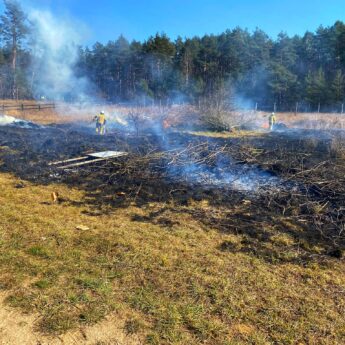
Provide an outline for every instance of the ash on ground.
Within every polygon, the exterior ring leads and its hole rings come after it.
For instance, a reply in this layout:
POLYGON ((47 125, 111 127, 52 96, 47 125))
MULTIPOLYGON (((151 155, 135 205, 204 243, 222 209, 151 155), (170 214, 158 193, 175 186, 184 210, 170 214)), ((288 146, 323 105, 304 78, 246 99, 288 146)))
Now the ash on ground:
POLYGON ((0 115, 0 126, 5 126, 21 128, 28 129, 36 129, 43 128, 43 126, 36 124, 32 122, 6 115, 0 115))

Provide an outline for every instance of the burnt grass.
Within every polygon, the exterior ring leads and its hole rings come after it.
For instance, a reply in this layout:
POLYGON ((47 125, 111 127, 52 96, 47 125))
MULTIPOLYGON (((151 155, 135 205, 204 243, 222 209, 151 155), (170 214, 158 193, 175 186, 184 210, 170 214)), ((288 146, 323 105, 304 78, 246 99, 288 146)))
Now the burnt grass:
POLYGON ((325 261, 342 258, 344 249, 344 177, 345 169, 344 142, 339 133, 316 131, 293 131, 281 133, 235 136, 224 139, 173 132, 160 136, 150 133, 135 135, 124 133, 109 134, 103 137, 96 136, 91 129, 70 125, 59 125, 36 129, 26 129, 11 127, 0 128, 1 171, 11 173, 22 179, 39 184, 61 183, 85 190, 88 197, 82 202, 90 205, 89 215, 95 216, 134 204, 140 207, 152 202, 159 202, 166 205, 162 210, 144 216, 134 215, 132 220, 162 225, 169 230, 178 220, 178 214, 187 213, 204 225, 225 233, 243 234, 243 239, 240 246, 225 242, 219 247, 220 251, 242 252, 249 253, 274 263, 293 262, 304 264, 311 260, 325 261), (225 154, 235 158, 239 164, 255 165, 281 178, 283 188, 274 188, 258 193, 245 193, 227 188, 206 187, 199 184, 190 184, 171 179, 166 172, 170 163, 158 157, 153 161, 149 158, 152 152, 162 152, 168 148, 184 147, 206 142, 210 152, 226 146, 225 154), (95 164, 87 167, 66 171, 49 166, 50 162, 82 156, 86 153, 107 150, 127 151, 130 155, 111 162, 95 164), (295 239, 293 247, 294 255, 285 255, 284 243, 274 243, 272 239, 276 233, 288 235, 295 239), (209 207, 203 208, 198 205, 206 201, 209 207))

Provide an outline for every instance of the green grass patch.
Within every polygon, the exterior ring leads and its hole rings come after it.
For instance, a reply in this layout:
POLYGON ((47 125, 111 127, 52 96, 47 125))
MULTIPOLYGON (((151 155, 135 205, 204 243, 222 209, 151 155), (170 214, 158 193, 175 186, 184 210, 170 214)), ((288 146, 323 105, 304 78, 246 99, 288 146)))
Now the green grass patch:
POLYGON ((42 246, 34 246, 28 249, 28 254, 32 255, 33 256, 45 259, 47 259, 51 258, 52 255, 50 251, 46 248, 42 246))

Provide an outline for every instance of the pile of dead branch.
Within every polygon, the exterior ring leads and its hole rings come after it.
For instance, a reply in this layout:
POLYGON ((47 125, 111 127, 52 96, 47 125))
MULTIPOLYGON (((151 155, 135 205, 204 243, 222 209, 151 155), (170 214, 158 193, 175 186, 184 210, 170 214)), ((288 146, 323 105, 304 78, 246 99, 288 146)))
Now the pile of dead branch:
POLYGON ((336 139, 336 148, 333 140, 326 141, 315 137, 304 139, 300 137, 296 139, 280 134, 272 135, 271 140, 264 143, 259 140, 228 147, 228 152, 238 160, 250 164, 255 164, 282 177, 289 188, 280 189, 262 196, 267 207, 279 210, 282 215, 287 216, 313 229, 312 233, 319 235, 332 245, 334 254, 339 256, 345 247, 345 209, 344 205, 345 185, 345 140, 338 137, 336 139))
POLYGON ((177 148, 164 151, 160 151, 157 149, 150 151, 143 155, 133 154, 124 163, 110 162, 103 168, 108 169, 112 172, 109 176, 110 180, 116 179, 117 176, 126 176, 139 178, 144 180, 157 179, 174 179, 174 175, 179 177, 186 166, 195 165, 215 166, 217 157, 226 151, 226 146, 218 147, 212 147, 206 142, 200 143, 190 143, 184 148, 177 148))

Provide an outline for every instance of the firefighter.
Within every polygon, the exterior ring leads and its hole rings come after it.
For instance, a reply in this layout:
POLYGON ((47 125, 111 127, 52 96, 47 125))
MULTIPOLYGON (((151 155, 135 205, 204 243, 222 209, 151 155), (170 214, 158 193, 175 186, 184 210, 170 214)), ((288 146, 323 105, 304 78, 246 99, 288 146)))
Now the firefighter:
POLYGON ((274 127, 277 121, 275 113, 273 112, 269 117, 269 125, 270 131, 274 130, 274 127))
POLYGON ((105 133, 105 129, 106 121, 105 112, 103 111, 101 111, 99 115, 95 116, 96 126, 96 133, 101 134, 99 135, 104 135, 105 133))

